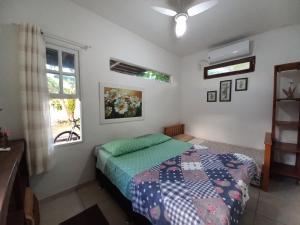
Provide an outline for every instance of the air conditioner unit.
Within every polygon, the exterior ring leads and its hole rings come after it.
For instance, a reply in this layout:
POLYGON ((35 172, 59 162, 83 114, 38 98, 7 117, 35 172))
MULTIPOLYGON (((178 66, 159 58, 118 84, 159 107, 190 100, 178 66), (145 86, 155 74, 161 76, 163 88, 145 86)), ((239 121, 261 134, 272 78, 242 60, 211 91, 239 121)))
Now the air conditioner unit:
POLYGON ((208 59, 211 64, 218 63, 216 62, 226 61, 232 59, 250 55, 250 42, 251 41, 247 40, 245 41, 244 41, 232 44, 233 45, 228 45, 224 47, 213 50, 208 53, 208 59))

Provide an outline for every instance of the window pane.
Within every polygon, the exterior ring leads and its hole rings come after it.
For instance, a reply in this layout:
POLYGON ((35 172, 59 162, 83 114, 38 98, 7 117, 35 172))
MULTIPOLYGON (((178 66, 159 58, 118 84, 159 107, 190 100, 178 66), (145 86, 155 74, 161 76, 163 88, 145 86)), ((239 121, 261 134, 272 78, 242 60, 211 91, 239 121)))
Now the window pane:
POLYGON ((80 103, 79 99, 50 99, 50 105, 51 125, 54 143, 59 144, 67 143, 81 140, 81 124, 80 103))
POLYGON ((62 67, 63 65, 62 71, 66 73, 75 73, 75 58, 74 54, 69 53, 65 52, 62 52, 62 67))
POLYGON ((56 50, 47 48, 46 51, 46 69, 55 71, 59 71, 58 55, 58 51, 56 50))
POLYGON ((47 73, 48 87, 49 93, 55 94, 59 94, 60 90, 59 79, 59 75, 57 74, 47 73))
POLYGON ((157 80, 167 82, 171 81, 170 80, 170 76, 169 76, 165 74, 163 74, 159 72, 148 70, 138 75, 139 76, 140 76, 147 79, 157 80))
POLYGON ((66 94, 75 95, 76 93, 76 78, 75 76, 63 75, 63 90, 64 94, 66 94))
POLYGON ((238 71, 245 70, 250 68, 250 62, 244 62, 246 63, 242 63, 228 66, 224 67, 217 68, 208 70, 208 75, 214 75, 221 74, 225 73, 238 71))
POLYGON ((156 71, 133 65, 123 62, 116 60, 111 59, 110 62, 110 70, 113 71, 124 74, 141 77, 147 79, 156 80, 166 82, 170 82, 172 76, 162 73, 156 71))

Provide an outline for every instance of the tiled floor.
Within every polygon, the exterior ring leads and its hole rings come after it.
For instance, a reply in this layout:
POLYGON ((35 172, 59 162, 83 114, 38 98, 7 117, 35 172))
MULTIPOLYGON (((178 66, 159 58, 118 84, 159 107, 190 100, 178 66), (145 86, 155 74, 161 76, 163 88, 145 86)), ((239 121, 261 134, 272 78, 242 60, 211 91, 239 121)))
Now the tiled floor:
MULTIPOLYGON (((300 185, 296 185, 295 181, 278 179, 272 181, 270 191, 266 193, 256 188, 250 187, 250 200, 248 201, 246 210, 240 222, 240 225, 300 225, 300 185)), ((50 201, 44 202, 40 204, 41 212, 41 225, 55 225, 76 214, 88 207, 97 204, 99 206, 111 225, 121 225, 126 224, 126 217, 124 213, 117 204, 104 189, 99 188, 96 182, 92 182, 71 193, 65 194, 50 201)))

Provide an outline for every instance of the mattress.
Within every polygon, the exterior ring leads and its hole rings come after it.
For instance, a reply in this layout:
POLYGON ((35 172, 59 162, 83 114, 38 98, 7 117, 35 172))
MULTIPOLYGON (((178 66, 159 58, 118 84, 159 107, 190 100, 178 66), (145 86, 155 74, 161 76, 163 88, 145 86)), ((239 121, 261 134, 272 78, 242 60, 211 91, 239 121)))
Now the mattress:
POLYGON ((102 150, 100 146, 96 147, 97 157, 97 162, 96 167, 104 173, 110 180, 120 191, 127 199, 131 200, 131 181, 134 176, 142 172, 162 163, 163 162, 184 152, 192 146, 192 144, 172 139, 171 139, 163 143, 156 145, 134 152, 115 157, 114 157, 106 151, 102 150))

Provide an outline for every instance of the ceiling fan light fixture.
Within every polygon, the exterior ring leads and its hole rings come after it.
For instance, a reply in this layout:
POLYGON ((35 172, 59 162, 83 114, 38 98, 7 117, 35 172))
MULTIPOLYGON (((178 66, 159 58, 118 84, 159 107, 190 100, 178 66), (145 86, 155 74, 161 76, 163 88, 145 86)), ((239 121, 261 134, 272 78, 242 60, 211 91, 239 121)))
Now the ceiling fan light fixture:
POLYGON ((182 14, 177 14, 175 18, 176 25, 175 28, 175 32, 177 37, 180 37, 184 35, 187 29, 187 25, 188 15, 185 13, 180 13, 182 14))

